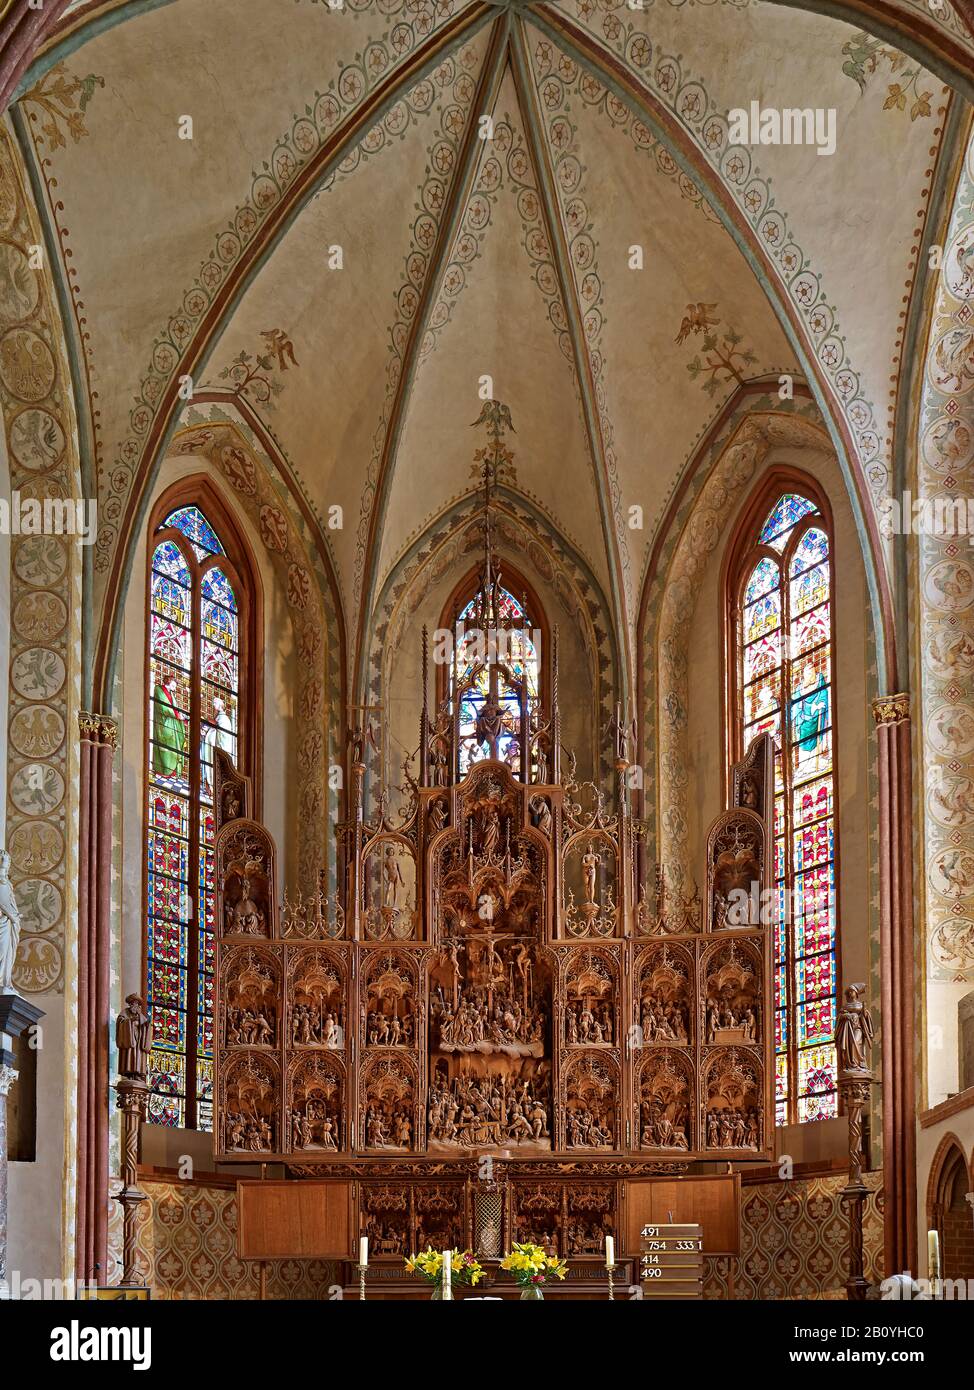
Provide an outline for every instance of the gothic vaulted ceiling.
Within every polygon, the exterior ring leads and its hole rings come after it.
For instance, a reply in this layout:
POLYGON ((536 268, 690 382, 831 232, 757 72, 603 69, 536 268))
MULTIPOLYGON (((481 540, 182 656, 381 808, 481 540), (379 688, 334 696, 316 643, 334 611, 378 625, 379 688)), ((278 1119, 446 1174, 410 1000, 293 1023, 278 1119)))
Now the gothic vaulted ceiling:
MULTIPOLYGON (((950 94, 919 60, 832 16, 755 0, 525 3, 470 0, 304 0, 171 0, 171 4, 73 6, 24 80, 13 118, 51 222, 87 412, 81 436, 101 499, 93 584, 102 615, 101 672, 106 672, 132 535, 170 434, 219 400, 262 428, 320 523, 345 613, 351 670, 365 648, 370 608, 398 559, 432 521, 468 492, 484 392, 509 406, 515 487, 574 545, 602 586, 629 644, 656 529, 699 441, 745 383, 806 382, 820 402, 865 517, 889 484, 891 386, 950 94), (806 145, 732 145, 727 112, 751 105, 835 111, 834 154, 806 145)), ((944 8, 944 44, 970 43, 958 17, 944 8)))

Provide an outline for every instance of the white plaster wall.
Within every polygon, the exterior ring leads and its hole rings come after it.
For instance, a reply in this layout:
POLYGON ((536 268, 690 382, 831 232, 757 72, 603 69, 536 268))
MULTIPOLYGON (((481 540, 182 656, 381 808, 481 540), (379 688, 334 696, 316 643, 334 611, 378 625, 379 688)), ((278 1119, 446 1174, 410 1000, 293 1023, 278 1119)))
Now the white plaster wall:
POLYGON ((36 1156, 34 1162, 13 1162, 8 1167, 8 1279, 18 1270, 21 1278, 56 1279, 63 1277, 62 1224, 65 1189, 65 998, 59 994, 31 995, 29 1001, 45 1011, 37 1057, 36 1156))

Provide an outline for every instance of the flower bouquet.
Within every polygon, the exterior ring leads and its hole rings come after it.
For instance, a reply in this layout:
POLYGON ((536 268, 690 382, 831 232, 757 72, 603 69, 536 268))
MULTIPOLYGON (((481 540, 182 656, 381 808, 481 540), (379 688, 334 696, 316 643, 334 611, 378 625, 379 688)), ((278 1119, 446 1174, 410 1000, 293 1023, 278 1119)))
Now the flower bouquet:
POLYGON ((501 1260, 500 1267, 510 1272, 522 1290, 521 1299, 543 1300, 543 1285, 551 1279, 564 1279, 567 1272, 567 1261, 546 1254, 542 1247, 529 1243, 514 1243, 512 1251, 501 1260))
MULTIPOLYGON (((426 1251, 406 1258, 405 1267, 408 1273, 418 1273, 433 1286, 432 1299, 443 1299, 442 1280, 443 1253, 428 1247, 426 1251)), ((451 1287, 458 1285, 475 1286, 484 1276, 484 1270, 475 1257, 469 1250, 461 1252, 454 1248, 451 1253, 451 1287)))

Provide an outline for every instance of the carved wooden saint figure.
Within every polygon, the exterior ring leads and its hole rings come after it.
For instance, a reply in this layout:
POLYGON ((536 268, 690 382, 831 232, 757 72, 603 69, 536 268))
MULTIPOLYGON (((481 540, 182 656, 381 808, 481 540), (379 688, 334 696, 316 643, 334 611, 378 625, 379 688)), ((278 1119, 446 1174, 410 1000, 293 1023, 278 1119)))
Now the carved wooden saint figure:
POLYGON ((845 999, 838 1012, 835 1038, 840 1072, 869 1072, 871 1048, 873 1044, 874 1030, 870 1012, 863 998, 866 988, 865 983, 848 985, 844 991, 845 999))
POLYGON ((148 1061, 151 1044, 151 1025, 145 1003, 137 993, 127 995, 124 1008, 119 1014, 116 1021, 116 1044, 118 1051, 118 1068, 120 1075, 132 1078, 145 1079, 148 1071, 148 1061))
POLYGON ((544 836, 550 838, 552 829, 552 816, 550 807, 546 798, 542 796, 533 796, 530 802, 533 823, 544 836))
POLYGON ((239 934, 264 935, 265 916, 251 895, 251 880, 246 875, 239 879, 238 897, 233 901, 227 903, 225 910, 226 919, 225 930, 228 935, 239 934))
POLYGON ((391 845, 387 845, 383 861, 384 895, 384 906, 398 909, 401 891, 406 887, 401 866, 396 856, 395 848, 391 845))

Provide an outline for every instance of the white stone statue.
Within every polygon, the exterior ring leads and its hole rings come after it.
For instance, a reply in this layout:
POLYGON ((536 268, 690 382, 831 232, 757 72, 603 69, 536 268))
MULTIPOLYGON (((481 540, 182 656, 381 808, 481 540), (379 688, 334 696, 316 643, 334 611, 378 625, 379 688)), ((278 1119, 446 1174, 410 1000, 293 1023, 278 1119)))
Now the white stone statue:
POLYGON ((13 988, 12 976, 21 932, 21 920, 9 876, 10 860, 10 853, 4 850, 0 852, 0 992, 11 992, 13 988))

